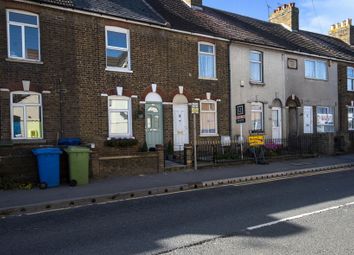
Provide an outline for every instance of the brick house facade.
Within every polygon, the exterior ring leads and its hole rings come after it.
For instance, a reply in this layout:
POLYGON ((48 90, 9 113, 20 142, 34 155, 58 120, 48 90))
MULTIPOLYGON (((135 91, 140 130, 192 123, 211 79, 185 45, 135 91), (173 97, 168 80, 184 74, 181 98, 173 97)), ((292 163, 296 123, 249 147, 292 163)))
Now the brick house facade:
MULTIPOLYGON (((1 1, 0 10, 0 34, 7 35, 6 10, 11 9, 25 11, 39 15, 41 63, 30 63, 8 59, 6 35, 0 38, 0 113, 1 123, 0 128, 1 146, 0 150, 1 164, 0 174, 20 174, 36 176, 35 160, 30 151, 33 147, 56 145, 59 138, 80 137, 84 144, 95 144, 95 151, 99 156, 112 155, 134 155, 139 151, 145 140, 145 119, 138 117, 139 111, 144 111, 145 96, 152 91, 152 84, 157 84, 157 91, 163 99, 163 123, 164 143, 173 142, 173 121, 172 102, 175 95, 179 94, 179 86, 183 86, 183 94, 187 97, 189 104, 197 98, 201 100, 206 99, 206 93, 210 93, 213 100, 217 101, 217 113, 218 135, 230 135, 229 120, 229 84, 228 41, 219 38, 169 30, 114 18, 104 18, 84 13, 79 13, 63 9, 6 1, 1 1), (11 140, 10 92, 23 91, 22 80, 30 81, 30 91, 42 94, 43 124, 43 139, 35 140, 11 140), (133 136, 139 141, 139 145, 126 149, 116 149, 108 148, 104 144, 109 136, 108 125, 108 96, 117 94, 117 87, 123 87, 123 96, 131 97, 132 107, 131 113, 133 136), (115 72, 106 70, 105 26, 119 27, 129 30, 130 40, 131 72, 115 72), (208 80, 198 78, 198 45, 201 41, 214 44, 216 53, 216 79, 208 80), (13 157, 20 159, 18 165, 13 161, 13 157)), ((192 138, 192 119, 189 115, 189 133, 192 138)), ((199 134, 199 119, 197 130, 199 134)))

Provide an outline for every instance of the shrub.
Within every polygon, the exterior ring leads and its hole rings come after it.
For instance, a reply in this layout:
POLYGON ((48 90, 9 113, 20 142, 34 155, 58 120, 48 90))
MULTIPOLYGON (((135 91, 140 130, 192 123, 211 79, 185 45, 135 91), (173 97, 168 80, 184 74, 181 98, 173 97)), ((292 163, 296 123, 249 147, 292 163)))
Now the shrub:
POLYGON ((134 146, 138 144, 138 140, 137 140, 134 138, 125 138, 117 139, 116 138, 106 141, 106 146, 113 147, 129 147, 134 146))

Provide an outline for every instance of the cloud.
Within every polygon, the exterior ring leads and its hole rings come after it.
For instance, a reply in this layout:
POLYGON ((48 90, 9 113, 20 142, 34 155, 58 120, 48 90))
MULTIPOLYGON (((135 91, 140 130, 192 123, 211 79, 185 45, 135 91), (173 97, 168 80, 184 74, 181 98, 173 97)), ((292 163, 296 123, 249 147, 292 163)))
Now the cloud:
POLYGON ((301 29, 320 33, 327 34, 329 29, 331 25, 344 20, 348 18, 354 18, 354 0, 313 0, 313 4, 311 0, 303 0, 296 3, 300 9, 300 25, 301 29))

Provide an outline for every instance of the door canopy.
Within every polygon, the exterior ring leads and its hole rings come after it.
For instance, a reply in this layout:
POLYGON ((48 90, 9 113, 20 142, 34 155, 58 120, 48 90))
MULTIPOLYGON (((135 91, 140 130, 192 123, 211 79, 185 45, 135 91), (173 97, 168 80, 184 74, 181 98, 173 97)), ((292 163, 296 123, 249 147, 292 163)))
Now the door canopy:
POLYGON ((300 101, 298 97, 294 95, 293 95, 289 97, 288 98, 286 102, 286 106, 289 107, 300 107, 301 105, 300 101))
POLYGON ((176 95, 173 99, 173 104, 188 104, 188 101, 187 97, 181 94, 176 95))
POLYGON ((158 93, 154 92, 151 92, 146 96, 145 101, 148 102, 162 102, 162 98, 161 97, 158 93))

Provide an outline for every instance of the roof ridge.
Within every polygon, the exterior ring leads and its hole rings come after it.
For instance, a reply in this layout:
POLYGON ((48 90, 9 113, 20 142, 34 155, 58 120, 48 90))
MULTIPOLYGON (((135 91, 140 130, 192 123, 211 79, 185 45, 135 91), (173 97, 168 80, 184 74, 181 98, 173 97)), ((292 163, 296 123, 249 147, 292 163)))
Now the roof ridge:
POLYGON ((219 12, 220 12, 226 15, 237 18, 238 17, 247 18, 255 21, 264 23, 269 24, 276 26, 280 26, 282 25, 278 24, 263 20, 248 16, 237 13, 230 12, 225 10, 218 9, 213 7, 205 6, 202 7, 205 8, 219 12))

